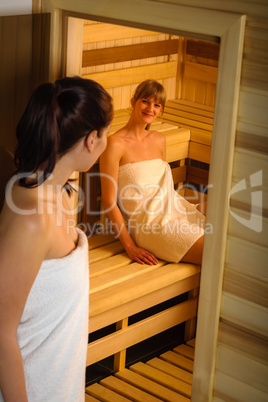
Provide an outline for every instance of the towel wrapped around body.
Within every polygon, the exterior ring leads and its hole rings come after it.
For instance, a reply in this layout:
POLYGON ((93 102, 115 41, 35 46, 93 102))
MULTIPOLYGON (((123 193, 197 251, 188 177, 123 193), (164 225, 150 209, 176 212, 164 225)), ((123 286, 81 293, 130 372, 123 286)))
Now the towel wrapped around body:
MULTIPOLYGON (((88 241, 86 235, 77 228, 79 236, 76 248, 69 254, 63 258, 44 260, 35 279, 27 299, 17 332, 18 343, 20 348, 23 362, 28 402, 83 402, 85 398, 85 374, 88 334, 89 279, 88 258, 88 241)), ((0 401, 4 400, 0 390, 0 401)))
POLYGON ((121 211, 128 223, 128 229, 135 243, 153 254, 158 258, 171 262, 179 262, 196 241, 204 234, 205 218, 203 214, 199 212, 193 204, 191 204, 177 193, 174 189, 174 185, 171 170, 169 164, 160 159, 155 159, 125 164, 119 167, 118 188, 118 200, 121 211))

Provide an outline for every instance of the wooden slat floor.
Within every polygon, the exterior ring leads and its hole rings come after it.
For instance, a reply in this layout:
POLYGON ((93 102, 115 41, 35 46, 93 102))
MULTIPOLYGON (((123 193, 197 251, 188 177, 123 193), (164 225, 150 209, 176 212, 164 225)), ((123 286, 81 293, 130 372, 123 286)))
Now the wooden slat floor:
POLYGON ((191 398, 192 375, 193 371, 194 355, 195 339, 191 339, 187 344, 182 344, 167 352, 144 363, 140 362, 134 364, 127 369, 116 373, 102 380, 98 383, 94 383, 86 388, 85 402, 125 402, 129 401, 142 402, 157 402, 161 401, 172 402, 189 402, 191 398))

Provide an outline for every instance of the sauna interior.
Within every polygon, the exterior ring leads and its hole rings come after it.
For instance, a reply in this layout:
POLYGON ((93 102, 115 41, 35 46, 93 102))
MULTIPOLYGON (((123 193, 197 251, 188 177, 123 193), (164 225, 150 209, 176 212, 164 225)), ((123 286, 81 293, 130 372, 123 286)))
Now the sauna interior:
MULTIPOLYGON (((144 80, 150 78, 158 80, 165 87, 167 94, 167 103, 163 114, 153 125, 153 129, 164 132, 167 142, 167 160, 171 166, 176 190, 193 204, 206 201, 209 172, 218 61, 220 43, 213 42, 106 23, 69 17, 68 22, 66 65, 66 75, 77 75, 95 80, 103 85, 113 98, 115 112, 109 136, 127 123, 130 113, 130 100, 137 85, 144 80)), ((141 357, 149 359, 152 355, 164 353, 184 341, 184 334, 187 329, 187 341, 194 342, 200 273, 195 273, 197 282, 191 290, 195 306, 194 318, 186 323, 171 319, 166 327, 160 328, 154 333, 146 332, 143 343, 130 342, 126 339, 126 349, 122 346, 119 353, 114 353, 112 347, 113 335, 116 331, 128 326, 130 322, 139 323, 146 315, 148 320, 153 313, 161 314, 162 310, 182 304, 189 296, 186 292, 163 298, 165 302, 146 309, 139 308, 139 313, 115 324, 111 318, 112 310, 108 311, 109 317, 104 315, 101 324, 95 324, 94 319, 100 315, 95 308, 95 301, 99 289, 109 287, 112 293, 117 292, 117 279, 117 274, 112 267, 113 261, 121 259, 124 266, 126 256, 122 246, 109 232, 106 215, 102 213, 101 193, 97 162, 89 172, 80 176, 80 185, 84 194, 84 206, 78 215, 78 225, 89 235, 89 256, 91 281, 90 302, 91 310, 89 324, 90 328, 87 370, 87 386, 114 372, 119 372, 141 357), (110 362, 109 352, 103 352, 107 346, 114 355, 114 361, 110 362), (109 285, 103 283, 106 274, 109 285), (109 345, 104 340, 110 336, 109 345), (107 358, 98 362, 100 356, 107 358), (104 322, 112 324, 105 327, 104 322)), ((107 295, 100 292, 99 298, 104 302, 107 295)), ((90 386, 86 392, 92 392, 90 386)), ((189 390, 185 396, 190 397, 189 390)), ((175 271, 180 267, 176 264, 175 271)))
MULTIPOLYGON (((173 177, 180 194, 194 203, 205 201, 207 190, 211 147, 219 49, 219 43, 212 42, 134 28, 87 20, 81 20, 69 17, 69 21, 66 72, 71 75, 75 74, 95 80, 103 85, 113 98, 115 113, 109 136, 126 124, 130 113, 130 100, 137 85, 144 80, 150 78, 158 80, 165 88, 167 93, 167 102, 163 116, 155 124, 155 129, 166 133, 167 144, 170 148, 170 162, 173 169, 173 177), (176 128, 187 128, 188 132, 176 132, 176 128), (184 143, 184 147, 175 145, 177 140, 184 143), (75 31, 76 40, 72 39, 75 31), (80 45, 77 38, 82 38, 80 45), (177 152, 176 161, 173 154, 177 152)), ((87 224, 91 233, 101 229, 104 216, 98 213, 101 209, 100 187, 99 178, 93 176, 89 181, 86 174, 80 178, 83 190, 87 193, 86 204, 79 215, 78 222, 87 224)), ((90 172, 99 172, 97 163, 90 172)))

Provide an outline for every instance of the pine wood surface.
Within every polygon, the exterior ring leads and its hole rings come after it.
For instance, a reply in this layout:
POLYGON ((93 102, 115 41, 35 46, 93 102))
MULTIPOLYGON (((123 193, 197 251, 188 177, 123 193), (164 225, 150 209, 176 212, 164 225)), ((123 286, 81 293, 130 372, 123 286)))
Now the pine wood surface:
POLYGON ((88 25, 86 22, 84 25, 83 43, 95 42, 102 41, 112 40, 124 38, 140 37, 142 36, 154 35, 158 34, 152 31, 151 31, 121 26, 102 23, 97 23, 88 25))
MULTIPOLYGON (((174 296, 191 290, 198 287, 199 270, 194 265, 186 264, 168 264, 161 260, 157 266, 141 265, 130 261, 119 241, 110 235, 95 235, 89 241, 89 260, 91 268, 90 283, 90 318, 89 323, 91 332, 113 322, 117 322, 117 331, 105 338, 101 338, 88 345, 88 353, 87 364, 91 364, 100 359, 115 353, 115 367, 119 370, 124 369, 125 349, 140 341, 148 338, 185 320, 190 320, 195 316, 196 306, 196 296, 180 305, 150 317, 134 325, 128 326, 125 317, 157 304, 174 296)), ((184 164, 184 160, 190 156, 189 148, 191 133, 188 128, 179 128, 175 125, 157 120, 152 124, 151 129, 157 129, 163 132, 166 137, 167 162, 180 161, 181 165, 172 169, 175 183, 185 181, 187 173, 187 168, 184 164)), ((126 123, 129 117, 129 109, 116 111, 111 134, 126 123)), ((211 121, 211 117, 202 117, 198 109, 196 120, 211 121)), ((196 159, 202 160, 202 152, 197 155, 193 153, 196 159)), ((178 110, 180 104, 175 103, 173 110, 178 110)), ((189 331, 193 331, 195 327, 189 326, 189 331)), ((180 356, 184 363, 185 358, 180 356)), ((189 396, 189 390, 185 393, 189 396)), ((186 349, 191 347, 185 345, 186 349)), ((189 107, 189 103, 185 106, 189 107)))
MULTIPOLYGON (((177 353, 170 351, 163 354, 150 360, 145 363, 141 362, 136 363, 131 366, 101 380, 99 384, 92 384, 86 388, 86 395, 91 395, 97 398, 101 401, 108 400, 104 398, 116 398, 115 393, 119 397, 127 398, 129 400, 139 402, 176 401, 189 402, 191 398, 192 373, 188 369, 192 370, 192 365, 185 363, 184 358, 180 353, 179 348, 183 349, 184 345, 191 348, 194 354, 195 339, 191 339, 186 345, 182 344, 177 347, 177 353), (170 358, 170 354, 176 358, 170 358), (180 368, 183 364, 186 368, 180 368)), ((108 399, 112 401, 117 399, 108 399)))
POLYGON ((99 399, 97 399, 92 396, 88 394, 85 394, 85 402, 99 402, 99 399))
POLYGON ((171 78, 176 76, 177 67, 177 63, 173 61, 169 62, 162 63, 130 68, 126 68, 123 70, 115 70, 106 72, 98 73, 87 74, 83 75, 83 78, 90 79, 94 80, 98 82, 106 89, 136 84, 140 82, 153 76, 157 80, 162 80, 167 78, 171 78))
MULTIPOLYGON (((98 17, 100 11, 105 18, 119 18, 126 24, 149 24, 155 26, 160 25, 164 31, 166 25, 171 32, 175 29, 200 34, 207 33, 219 37, 230 28, 229 20, 234 21, 239 14, 245 14, 247 19, 243 52, 243 59, 241 80, 239 84, 239 93, 240 97, 237 124, 236 141, 239 141, 239 148, 254 150, 261 156, 263 153, 267 136, 267 128, 265 107, 259 110, 255 99, 262 98, 263 106, 267 105, 268 78, 267 69, 267 2, 262 0, 256 1, 239 1, 207 0, 203 1, 200 13, 200 2, 193 0, 187 3, 187 7, 184 11, 184 2, 177 0, 172 1, 166 0, 150 2, 145 1, 142 16, 135 1, 125 3, 123 9, 116 1, 111 3, 111 7, 102 7, 102 2, 92 3, 89 9, 88 2, 74 1, 52 0, 55 7, 86 14, 98 17), (247 93, 246 102, 242 101, 243 92, 247 93), (163 10, 165 11, 166 18, 163 24, 163 10), (256 110, 258 114, 254 114, 254 104, 256 110), (247 108, 247 103, 252 105, 247 108)), ((6 106, 11 110, 9 99, 5 98, 7 93, 13 96, 16 91, 10 90, 11 86, 18 89, 17 99, 23 109, 25 103, 20 94, 26 95, 25 86, 32 77, 32 72, 29 64, 21 75, 22 83, 17 78, 16 74, 9 75, 11 68, 7 57, 1 58, 9 68, 4 68, 3 82, 8 83, 8 92, 3 92, 6 106)), ((56 51, 50 53, 50 78, 57 77, 65 70, 59 62, 62 56, 60 51, 63 47, 59 38, 55 35, 54 22, 60 20, 53 15, 51 20, 52 30, 51 44, 55 47, 56 51)), ((243 228, 236 226, 237 222, 232 222, 228 236, 247 242, 248 248, 255 250, 256 246, 260 246, 260 255, 262 259, 263 251, 267 246, 263 241, 264 236, 254 236, 255 233, 244 233, 243 228)), ((246 393, 236 394, 231 392, 232 382, 226 382, 218 391, 217 383, 213 393, 221 392, 221 399, 241 397, 243 401, 249 400, 246 393), (228 396, 224 395, 228 390, 228 396)), ((18 57, 13 57, 12 49, 13 45, 12 36, 8 40, 4 39, 2 43, 8 44, 8 52, 13 58, 13 60, 22 72, 22 63, 18 63, 18 57)), ((199 97, 203 96, 198 90, 196 95, 194 88, 194 83, 190 81, 191 90, 185 89, 181 92, 193 99, 195 95, 199 97)), ((245 263, 245 269, 249 275, 255 276, 255 272, 259 270, 259 265, 254 263, 250 264, 245 263)), ((207 344, 201 344, 208 356, 212 343, 206 331, 207 344)), ((248 334, 247 329, 239 328, 242 341, 248 334)), ((16 37, 16 47, 23 36, 23 30, 16 37)), ((45 13, 52 7, 46 7, 45 1, 41 3, 45 13)), ((7 114, 8 122, 5 127, 15 120, 7 114)), ((19 46, 23 53, 23 60, 26 61, 24 47, 19 46)), ((260 338, 256 335, 253 343, 258 344, 260 338)), ((222 50, 225 45, 226 36, 221 42, 222 50)), ((130 90, 123 95, 129 99, 130 90)), ((207 366, 202 359, 202 370, 207 366)), ((240 253, 239 258, 243 260, 245 256, 240 253)), ((208 401, 206 392, 203 400, 208 401)), ((238 382, 238 391, 242 382, 238 382)), ((256 400, 256 394, 250 400, 256 400)), ((7 28, 13 30, 9 23, 7 28)), ((61 26, 56 33, 62 31, 61 26)), ((257 357, 252 354, 253 361, 257 357)), ((3 132, 8 132, 4 127, 3 132)), ((240 207, 236 210, 240 213, 240 207)), ((7 136, 8 141, 12 138, 7 136)), ((31 49, 29 54, 31 59, 31 49)), ((254 253, 258 257, 258 252, 254 253)))
POLYGON ((172 39, 170 40, 158 41, 147 43, 143 43, 134 45, 118 46, 110 48, 87 50, 83 51, 82 62, 82 67, 87 67, 115 63, 123 62, 133 60, 150 58, 151 57, 157 57, 165 55, 176 54, 178 51, 178 39, 172 39))
POLYGON ((148 294, 152 294, 155 292, 177 283, 178 294, 180 294, 180 282, 183 287, 187 288, 187 283, 183 283, 184 279, 186 282, 192 278, 199 277, 200 267, 195 265, 180 263, 180 265, 174 264, 167 264, 163 270, 161 263, 151 271, 143 273, 142 279, 138 273, 131 279, 128 279, 127 271, 125 281, 118 283, 116 288, 107 286, 107 287, 95 293, 93 287, 90 293, 90 300, 91 304, 90 309, 90 317, 97 315, 104 311, 108 311, 122 304, 131 302, 132 301, 148 294))
MULTIPOLYGON (((173 327, 196 316, 197 304, 197 299, 190 299, 177 305, 150 316, 135 323, 118 330, 111 334, 92 342, 88 345, 87 364, 88 365, 92 364, 109 356, 120 352, 149 338, 173 327)), ((113 312, 110 309, 110 314, 113 312)))

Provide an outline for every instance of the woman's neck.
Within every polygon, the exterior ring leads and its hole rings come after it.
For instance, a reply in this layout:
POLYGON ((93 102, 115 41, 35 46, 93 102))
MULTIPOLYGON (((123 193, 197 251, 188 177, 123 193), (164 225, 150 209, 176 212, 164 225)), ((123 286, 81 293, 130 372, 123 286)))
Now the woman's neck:
POLYGON ((137 122, 133 116, 131 114, 131 116, 128 122, 125 127, 128 132, 134 137, 138 140, 142 140, 147 133, 146 132, 146 123, 145 125, 142 121, 141 123, 137 122))

